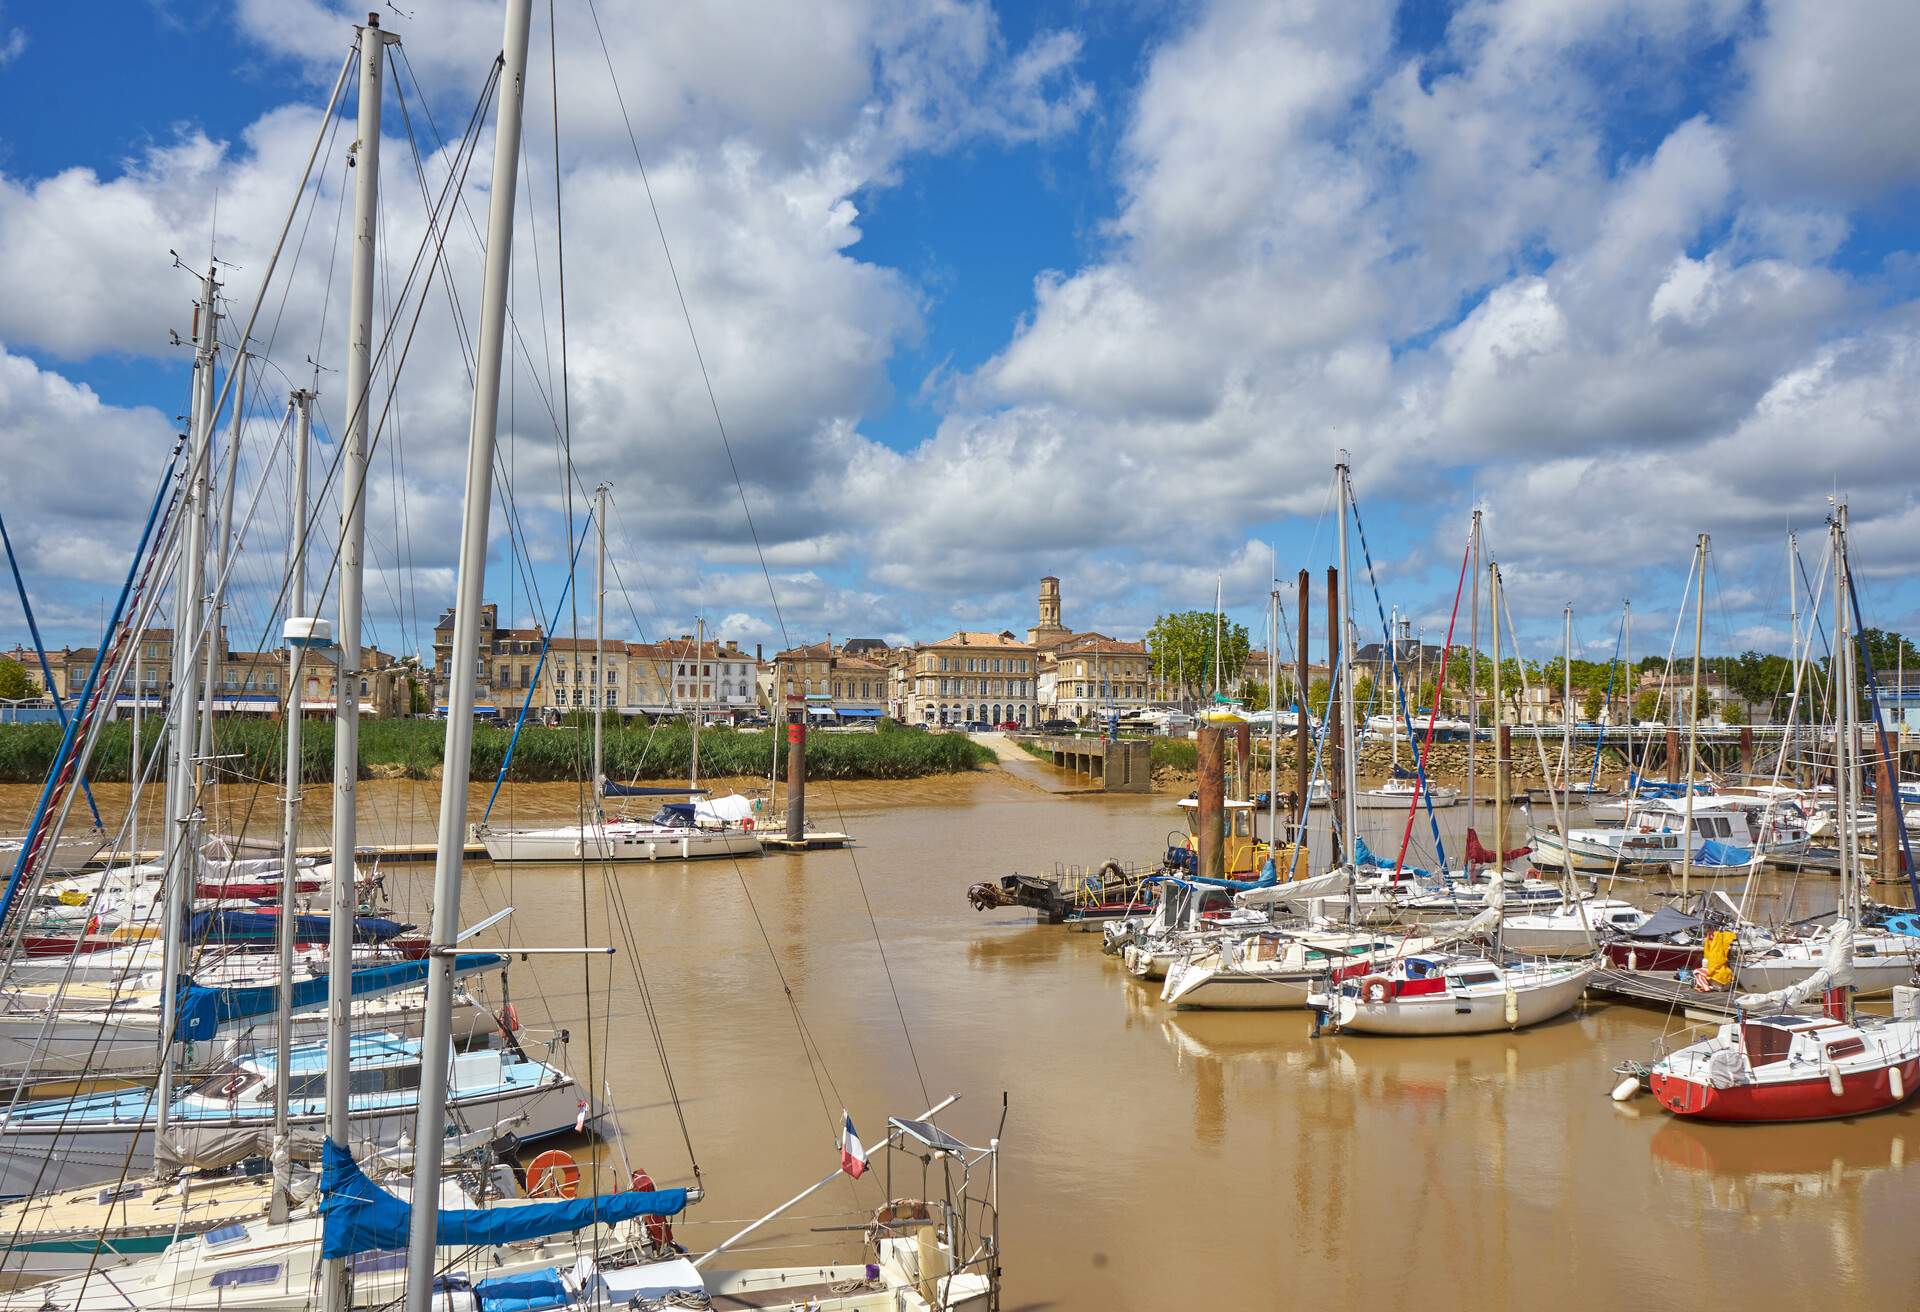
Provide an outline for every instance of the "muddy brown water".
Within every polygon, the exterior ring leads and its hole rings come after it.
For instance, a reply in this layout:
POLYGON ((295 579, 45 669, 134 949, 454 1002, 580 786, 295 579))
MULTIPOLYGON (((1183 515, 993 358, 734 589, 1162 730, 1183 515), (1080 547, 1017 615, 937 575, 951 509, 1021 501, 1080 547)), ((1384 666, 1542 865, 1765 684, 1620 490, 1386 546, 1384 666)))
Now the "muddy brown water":
MULTIPOLYGON (((680 1234, 700 1249, 832 1170, 843 1105, 871 1144, 886 1119, 957 1091, 965 1096, 941 1121, 974 1144, 996 1132, 1006 1092, 1002 1226, 1008 1308, 1602 1308, 1650 1298, 1684 1308, 1904 1308, 1920 1305, 1920 1180, 1906 1165, 1920 1150, 1920 1110, 1793 1128, 1679 1124, 1644 1099, 1610 1103, 1613 1064, 1683 1039, 1682 1025, 1652 1011, 1597 1003, 1532 1031, 1467 1039, 1310 1038, 1304 1013, 1172 1014, 1100 954, 1097 936, 1032 923, 1030 912, 973 913, 961 897, 967 883, 1011 870, 1154 856, 1178 821, 1169 798, 1048 794, 1044 779, 995 771, 905 784, 814 784, 809 793, 814 823, 855 833, 856 849, 746 861, 601 869, 467 865, 463 919, 513 905, 508 944, 614 944, 613 959, 534 957, 512 967, 512 994, 534 1050, 564 1027, 568 1065, 609 1097, 623 1133, 611 1159, 646 1167, 661 1184, 690 1181, 689 1138, 709 1194, 680 1234), (678 1110, 662 1071, 663 1048, 678 1091, 678 1110)), ((810 1258, 883 1197, 873 1174, 825 1189, 741 1256, 740 1264, 810 1258)), ((428 841, 437 811, 436 785, 366 781, 358 791, 364 841, 428 841)), ((579 789, 546 784, 506 790, 496 823, 538 823, 577 815, 579 789)), ((1832 902, 1831 879, 1769 879, 1771 905, 1806 914, 1832 902)), ((391 867, 396 913, 425 924, 431 868, 391 867)), ((307 842, 325 841, 327 788, 308 786, 307 842)), ((17 830, 34 790, 0 788, 0 818, 17 830)), ((262 788, 248 831, 273 832, 276 799, 262 788)), ((1401 820, 1383 816, 1368 832, 1377 851, 1397 846, 1401 820)), ((246 805, 238 794, 221 801, 234 828, 246 805)), ((103 806, 124 810, 124 789, 103 787, 103 806)), ((1615 890, 1645 901, 1652 885, 1615 890)))

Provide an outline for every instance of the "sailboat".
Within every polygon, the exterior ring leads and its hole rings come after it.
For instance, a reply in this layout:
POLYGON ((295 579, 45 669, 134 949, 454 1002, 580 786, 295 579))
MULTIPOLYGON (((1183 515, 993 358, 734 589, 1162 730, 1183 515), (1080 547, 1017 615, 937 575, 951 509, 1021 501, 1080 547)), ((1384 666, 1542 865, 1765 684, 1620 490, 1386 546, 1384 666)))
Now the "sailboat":
MULTIPOLYGON (((1805 977, 1769 992, 1740 994, 1735 1016, 1711 1037, 1660 1058, 1649 1070, 1648 1085, 1665 1110, 1679 1116, 1717 1121, 1790 1122, 1850 1116, 1888 1109, 1908 1100, 1920 1075, 1920 988, 1896 984, 1890 1017, 1855 1014, 1852 1004, 1857 982, 1855 933, 1862 911, 1858 841, 1849 834, 1839 844, 1843 912, 1827 936, 1823 965, 1805 977), (1811 1015, 1802 1008, 1818 997, 1820 1009, 1811 1015)), ((1834 634, 1835 778, 1842 811, 1850 804, 1859 779, 1857 656, 1848 607, 1852 586, 1847 555, 1846 506, 1840 505, 1831 521, 1835 590, 1834 634)))
MULTIPOLYGON (((593 811, 586 823, 531 828, 493 829, 483 821, 474 831, 494 862, 650 862, 761 855, 751 800, 736 796, 707 800, 707 791, 691 780, 687 788, 658 788, 611 784, 604 777, 604 697, 597 682, 593 689, 592 739, 593 811), (607 817, 604 802, 608 796, 661 798, 663 804, 647 821, 607 817)), ((595 671, 604 670, 607 484, 596 488, 595 516, 598 545, 596 566, 595 671)), ((700 714, 692 716, 696 769, 700 714)), ((704 647, 703 630, 694 654, 698 660, 704 647)))

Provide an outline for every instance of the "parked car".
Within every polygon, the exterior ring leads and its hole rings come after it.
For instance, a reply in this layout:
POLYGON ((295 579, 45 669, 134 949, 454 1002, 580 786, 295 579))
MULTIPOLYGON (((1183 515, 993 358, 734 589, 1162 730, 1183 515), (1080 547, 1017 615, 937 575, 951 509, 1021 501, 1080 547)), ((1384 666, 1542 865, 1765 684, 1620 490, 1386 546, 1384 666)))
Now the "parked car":
POLYGON ((1003 732, 1017 732, 1021 730, 1023 726, 1018 722, 1014 720, 1007 720, 1002 722, 998 725, 998 729, 1003 732))
POLYGON ((972 733, 988 732, 992 731, 992 725, 985 721, 979 720, 970 720, 962 723, 960 727, 963 732, 972 733))
POLYGON ((1044 721, 1038 726, 1041 732, 1049 734, 1060 734, 1077 732, 1079 726, 1073 720, 1056 718, 1044 721))

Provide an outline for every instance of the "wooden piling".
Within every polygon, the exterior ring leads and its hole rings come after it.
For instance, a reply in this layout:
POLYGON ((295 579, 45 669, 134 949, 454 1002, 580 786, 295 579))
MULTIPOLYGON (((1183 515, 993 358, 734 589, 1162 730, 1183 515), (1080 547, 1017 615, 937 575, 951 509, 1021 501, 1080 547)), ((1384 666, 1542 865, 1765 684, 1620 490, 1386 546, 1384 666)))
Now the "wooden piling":
POLYGON ((1901 840, 1901 820, 1894 766, 1897 749, 1895 735, 1877 728, 1875 735, 1879 749, 1874 755, 1874 778, 1876 809, 1877 875, 1884 880, 1906 872, 1901 840))
POLYGON ((1223 729, 1216 724, 1202 723, 1196 731, 1197 783, 1197 809, 1195 819, 1199 875, 1218 879, 1224 876, 1224 792, 1223 729))
POLYGON ((805 706, 789 710, 790 719, 787 728, 788 752, 788 802, 786 816, 785 837, 792 842, 802 842, 805 837, 805 796, 806 774, 805 746, 807 727, 805 706))
POLYGON ((1677 727, 1669 727, 1666 731, 1666 773, 1668 782, 1675 783, 1679 782, 1681 763, 1680 735, 1677 727))
POLYGON ((1754 736, 1752 726, 1743 724, 1738 730, 1739 772, 1743 780, 1752 780, 1753 772, 1754 736))
POLYGON ((1247 721, 1241 720, 1233 726, 1234 754, 1234 773, 1233 796, 1236 801, 1251 801, 1251 777, 1252 767, 1251 726, 1247 721))

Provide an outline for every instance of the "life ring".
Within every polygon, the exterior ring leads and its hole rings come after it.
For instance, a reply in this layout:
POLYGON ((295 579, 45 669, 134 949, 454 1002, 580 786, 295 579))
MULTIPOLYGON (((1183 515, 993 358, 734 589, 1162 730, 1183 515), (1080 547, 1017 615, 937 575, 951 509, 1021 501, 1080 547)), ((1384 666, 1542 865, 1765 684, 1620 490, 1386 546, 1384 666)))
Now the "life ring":
POLYGON ((1379 1004, 1387 1002, 1392 996, 1393 992, 1392 982, 1387 976, 1375 974, 1364 977, 1359 984, 1359 995, 1364 1002, 1379 1004))
POLYGON ((756 827, 755 821, 753 817, 749 816, 742 820, 742 827, 744 831, 750 833, 754 831, 756 827))
MULTIPOLYGON (((641 1217, 650 1244, 663 1251, 673 1247, 673 1235, 671 1223, 664 1215, 647 1214, 641 1217)), ((657 1188, 644 1167, 633 1170, 630 1181, 631 1187, 635 1192, 651 1192, 657 1188)))
POLYGON ((550 1197, 569 1199, 576 1197, 582 1173, 573 1156, 562 1149, 551 1149, 539 1154, 526 1166, 526 1194, 531 1198, 550 1197))

